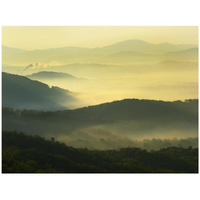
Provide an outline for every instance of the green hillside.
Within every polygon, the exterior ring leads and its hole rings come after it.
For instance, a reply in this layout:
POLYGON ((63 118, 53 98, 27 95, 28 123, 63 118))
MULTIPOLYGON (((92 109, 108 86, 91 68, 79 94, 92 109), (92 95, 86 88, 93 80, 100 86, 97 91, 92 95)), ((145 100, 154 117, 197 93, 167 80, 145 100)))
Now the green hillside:
POLYGON ((77 173, 94 173, 98 172, 103 173, 198 173, 198 149, 174 147, 162 149, 158 151, 153 151, 149 152, 138 148, 123 148, 118 151, 114 150, 104 151, 93 151, 86 149, 76 149, 65 145, 56 141, 52 137, 51 141, 42 138, 38 136, 29 136, 22 133, 12 132, 3 132, 2 141, 2 172, 5 173, 77 173))
POLYGON ((77 147, 82 147, 102 149, 114 148, 126 146, 130 146, 132 144, 131 140, 136 140, 158 138, 163 139, 172 138, 196 138, 198 134, 198 100, 193 100, 169 102, 149 100, 127 99, 125 100, 102 104, 95 106, 91 106, 73 110, 67 110, 52 112, 48 112, 29 110, 15 110, 8 108, 3 108, 3 121, 2 119, 3 130, 13 130, 22 131, 28 134, 38 134, 45 137, 53 137, 70 145, 77 147))
POLYGON ((66 90, 56 87, 51 87, 51 88, 47 85, 43 83, 36 81, 31 80, 26 77, 5 73, 3 71, 2 76, 2 106, 5 107, 11 107, 17 109, 24 109, 47 110, 57 110, 69 108, 76 100, 73 93, 70 92, 66 90))

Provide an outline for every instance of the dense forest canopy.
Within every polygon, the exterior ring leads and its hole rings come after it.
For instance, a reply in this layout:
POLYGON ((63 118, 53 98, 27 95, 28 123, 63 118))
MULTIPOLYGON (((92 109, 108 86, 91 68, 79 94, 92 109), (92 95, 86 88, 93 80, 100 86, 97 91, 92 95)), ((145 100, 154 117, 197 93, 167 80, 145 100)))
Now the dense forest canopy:
POLYGON ((2 151, 3 158, 2 169, 2 173, 78 173, 130 173, 150 173, 148 172, 157 173, 198 173, 198 149, 190 147, 186 148, 178 147, 171 147, 162 149, 158 151, 153 151, 149 152, 138 148, 123 148, 119 150, 109 150, 105 151, 82 149, 78 149, 64 145, 66 144, 55 141, 55 139, 47 140, 36 135, 35 136, 27 135, 21 133, 4 131, 2 137, 3 146, 2 151))
MULTIPOLYGON (((22 131, 28 134, 38 134, 47 138, 54 137, 58 140, 75 147, 86 147, 92 149, 96 148, 99 149, 117 148, 131 146, 133 140, 139 140, 156 138, 159 139, 176 139, 197 138, 198 122, 198 100, 175 101, 171 102, 149 100, 127 99, 125 100, 112 102, 95 106, 91 106, 73 110, 67 110, 52 112, 48 112, 32 110, 16 110, 9 108, 3 108, 3 130, 13 130, 22 131)), ((190 145, 193 146, 192 142, 190 145)))

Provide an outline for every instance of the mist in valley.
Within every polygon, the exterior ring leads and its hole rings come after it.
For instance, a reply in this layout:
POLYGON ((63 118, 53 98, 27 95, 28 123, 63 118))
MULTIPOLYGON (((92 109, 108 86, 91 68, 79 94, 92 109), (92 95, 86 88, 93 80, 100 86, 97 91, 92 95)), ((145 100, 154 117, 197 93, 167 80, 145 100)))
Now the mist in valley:
POLYGON ((171 44, 166 42, 155 44, 140 40, 127 40, 97 48, 70 47, 35 50, 25 50, 3 46, 2 53, 3 87, 3 130, 15 130, 34 135, 38 134, 46 138, 54 137, 58 141, 64 142, 69 146, 93 149, 119 149, 123 147, 137 147, 149 150, 155 150, 171 146, 190 147, 198 147, 198 45, 190 44, 171 44))
POLYGON ((154 64, 144 65, 139 65, 135 64, 131 65, 109 65, 87 64, 77 64, 61 66, 35 69, 28 69, 23 71, 24 75, 33 80, 37 80, 47 84, 50 86, 56 86, 68 90, 73 91, 80 100, 80 105, 77 104, 75 107, 80 107, 118 100, 134 97, 134 98, 164 100, 171 101, 176 100, 193 99, 198 98, 198 62, 180 62, 170 61, 168 62, 161 62, 154 64), (41 77, 40 72, 46 73, 51 72, 55 72, 54 76, 48 77, 48 75, 41 77), (56 73, 64 73, 73 77, 60 77, 56 76, 56 73))
MULTIPOLYGON (((72 110, 54 111, 15 110, 7 108, 3 108, 3 129, 11 131, 16 130, 29 134, 42 136, 48 139, 49 138, 53 137, 58 141, 65 142, 67 145, 75 147, 82 147, 92 149, 109 149, 132 146, 133 148, 134 145, 142 147, 144 140, 149 140, 156 139, 161 142, 160 148, 165 147, 164 143, 165 139, 170 140, 168 144, 173 146, 175 140, 180 142, 183 139, 189 141, 184 143, 187 146, 193 146, 193 143, 187 138, 194 138, 197 143, 198 131, 198 100, 189 100, 184 102, 180 101, 168 102, 164 101, 129 99, 128 99, 121 101, 117 101, 109 103, 72 110)), ((150 143, 148 148, 158 148, 150 143)))

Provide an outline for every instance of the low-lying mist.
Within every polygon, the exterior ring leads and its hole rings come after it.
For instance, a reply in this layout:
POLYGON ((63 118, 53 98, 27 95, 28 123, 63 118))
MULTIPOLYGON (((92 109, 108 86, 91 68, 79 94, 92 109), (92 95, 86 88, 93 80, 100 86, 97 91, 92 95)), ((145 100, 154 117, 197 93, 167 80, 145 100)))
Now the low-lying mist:
MULTIPOLYGON (((113 134, 107 130, 105 128, 104 130, 96 128, 93 127, 88 129, 76 131, 71 134, 67 135, 60 136, 56 138, 57 140, 65 143, 66 145, 71 146, 78 148, 99 149, 99 150, 116 149, 124 148, 129 147, 136 147, 150 151, 151 150, 158 150, 158 149, 170 147, 175 146, 187 148, 187 147, 192 146, 193 148, 197 148, 198 146, 198 138, 196 137, 187 137, 191 135, 186 133, 185 137, 179 133, 177 138, 177 133, 173 132, 173 134, 164 132, 157 133, 157 135, 153 134, 149 134, 147 137, 143 136, 145 139, 136 140, 137 137, 130 137, 121 135, 117 135, 113 134), (160 135, 164 135, 162 136, 160 138, 160 135)), ((196 134, 191 134, 194 135, 196 134)))
POLYGON ((78 64, 50 67, 41 70, 48 72, 62 73, 73 77, 59 77, 55 73, 55 77, 39 76, 40 70, 36 69, 26 71, 28 78, 46 83, 50 86, 55 86, 69 90, 74 92, 79 99, 79 103, 74 106, 75 108, 117 100, 121 100, 127 98, 131 98, 165 100, 169 101, 178 100, 191 99, 198 98, 198 62, 179 62, 168 61, 154 64, 126 65, 110 65, 88 64, 78 64))
POLYGON ((11 131, 15 130, 24 132, 28 134, 34 134, 49 138, 53 137, 57 140, 64 142, 68 145, 76 147, 93 148, 101 149, 127 147, 134 145, 136 140, 140 142, 143 140, 152 140, 153 138, 161 140, 171 140, 175 138, 179 139, 198 138, 198 100, 193 100, 168 102, 151 100, 125 99, 126 100, 81 108, 73 110, 68 110, 52 112, 37 111, 31 110, 15 110, 8 108, 3 108, 3 130, 7 130, 11 131))
POLYGON ((84 48, 70 47, 30 51, 21 50, 3 47, 3 71, 21 76, 3 75, 11 78, 4 84, 3 106, 13 108, 3 108, 3 130, 14 130, 21 131, 27 134, 39 135, 48 138, 52 137, 74 147, 82 147, 92 149, 117 149, 121 147, 135 147, 144 148, 148 150, 171 146, 197 147, 198 127, 198 50, 195 45, 174 45, 166 43, 157 45, 138 40, 130 40, 99 48, 90 49, 84 48), (20 106, 14 107, 17 102, 20 106))
POLYGON ((80 100, 74 107, 75 108, 118 100, 128 98, 151 99, 172 101, 198 98, 198 48, 194 45, 175 45, 167 43, 163 43, 158 45, 152 44, 139 40, 130 40, 99 48, 87 49, 89 48, 68 47, 42 50, 28 51, 3 47, 2 53, 3 59, 3 71, 20 75, 26 76, 31 79, 43 82, 51 86, 56 86, 78 94, 76 97, 80 100), (33 74, 44 72, 55 72, 51 76, 43 74, 33 74))

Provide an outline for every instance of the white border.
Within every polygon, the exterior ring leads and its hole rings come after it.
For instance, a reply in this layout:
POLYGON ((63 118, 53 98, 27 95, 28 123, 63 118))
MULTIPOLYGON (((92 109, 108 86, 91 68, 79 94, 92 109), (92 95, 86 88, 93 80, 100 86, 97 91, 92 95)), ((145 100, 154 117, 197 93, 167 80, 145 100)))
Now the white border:
MULTIPOLYGON (((103 0, 99 1, 95 0, 75 0, 71 1, 65 0, 60 0, 54 1, 48 0, 36 0, 32 1, 18 0, 2 0, 0 4, 0 25, 64 25, 62 26, 76 25, 101 26, 99 25, 128 26, 153 26, 157 25, 168 26, 199 26, 200 13, 199 10, 198 0, 161 0, 141 0, 137 1, 131 0, 103 0)), ((0 180, 1 196, 3 200, 17 199, 23 200, 58 199, 81 199, 94 200, 133 199, 141 200, 146 199, 161 200, 182 199, 180 200, 196 199, 200 196, 199 189, 199 175, 181 174, 172 175, 168 174, 112 174, 108 175, 104 174, 75 174, 71 175, 67 174, 35 175, 9 175, 1 174, 0 180)))

